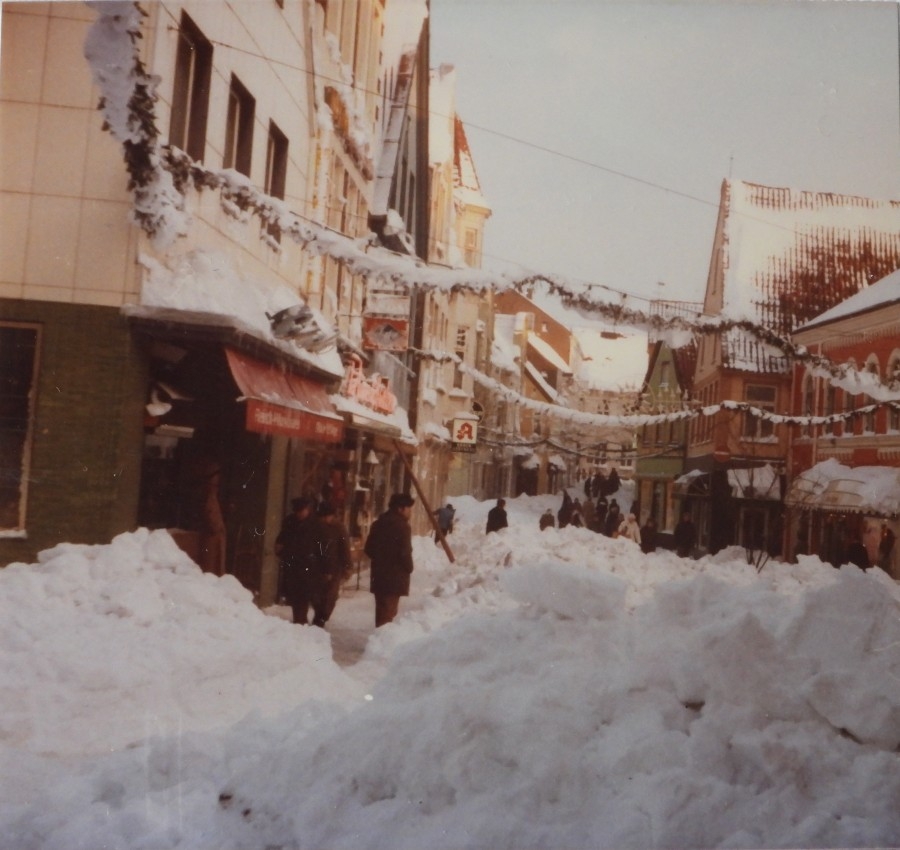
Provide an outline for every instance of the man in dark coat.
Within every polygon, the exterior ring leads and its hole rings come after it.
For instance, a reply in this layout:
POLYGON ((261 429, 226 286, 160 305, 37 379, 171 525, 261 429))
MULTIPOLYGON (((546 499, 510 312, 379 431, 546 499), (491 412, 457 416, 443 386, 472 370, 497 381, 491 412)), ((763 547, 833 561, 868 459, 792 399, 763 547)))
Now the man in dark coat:
POLYGON ((293 622, 299 624, 307 625, 309 608, 321 597, 322 575, 317 541, 318 521, 313 512, 313 501, 305 496, 292 500, 293 513, 286 516, 276 541, 275 549, 281 561, 284 580, 283 585, 284 594, 293 610, 293 622))
POLYGON ((486 533, 490 533, 508 527, 508 523, 507 514, 505 508, 506 501, 502 498, 497 500, 496 506, 488 512, 486 527, 486 533))
POLYGON ((373 523, 364 547, 365 554, 371 559, 371 580, 370 589, 375 597, 375 611, 376 627, 391 622, 398 612, 400 596, 409 596, 410 578, 413 569, 411 528, 409 521, 414 501, 410 494, 396 493, 391 496, 388 510, 373 523))
POLYGON ((673 540, 677 554, 681 557, 689 557, 693 550, 697 540, 696 528, 694 524, 689 511, 684 511, 681 519, 674 529, 673 540))
POLYGON ((323 627, 330 617, 336 605, 342 584, 352 573, 352 559, 347 531, 340 520, 335 507, 331 502, 321 502, 318 508, 318 522, 315 530, 317 546, 320 554, 321 580, 321 593, 313 601, 314 618, 312 624, 323 627))

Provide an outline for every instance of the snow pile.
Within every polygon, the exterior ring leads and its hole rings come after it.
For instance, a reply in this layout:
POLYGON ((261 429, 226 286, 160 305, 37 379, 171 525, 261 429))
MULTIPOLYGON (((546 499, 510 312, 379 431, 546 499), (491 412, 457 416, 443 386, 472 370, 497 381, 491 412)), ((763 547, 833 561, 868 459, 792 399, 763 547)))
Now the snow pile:
POLYGON ((219 578, 203 572, 178 548, 168 533, 142 531, 117 537, 107 547, 63 544, 42 553, 39 565, 13 564, 0 571, 0 674, 4 698, 0 721, 0 737, 6 746, 22 747, 38 753, 69 755, 120 749, 153 734, 170 734, 230 726, 253 710, 270 716, 316 696, 320 689, 346 697, 358 696, 359 687, 331 661, 327 636, 319 630, 299 631, 282 620, 266 616, 253 604, 252 595, 231 576, 219 578), (311 665, 316 669, 315 682, 308 676, 311 665))
POLYGON ((201 575, 163 533, 123 535, 106 547, 58 546, 34 566, 17 565, 0 574, 4 604, 2 756, 18 770, 5 772, 0 823, 7 846, 19 848, 95 847, 286 848, 858 847, 895 844, 900 826, 900 596, 897 585, 879 570, 833 569, 808 556, 795 566, 771 562, 758 574, 738 549, 693 562, 666 551, 644 556, 635 545, 573 528, 538 531, 539 514, 559 498, 509 499, 509 529, 483 534, 489 503, 453 498, 458 523, 449 540, 455 563, 429 538, 416 538, 413 590, 395 623, 374 631, 365 575, 359 592, 347 586, 326 633, 263 615, 232 579, 201 575), (340 671, 330 656, 349 633, 369 636, 355 663, 340 671))

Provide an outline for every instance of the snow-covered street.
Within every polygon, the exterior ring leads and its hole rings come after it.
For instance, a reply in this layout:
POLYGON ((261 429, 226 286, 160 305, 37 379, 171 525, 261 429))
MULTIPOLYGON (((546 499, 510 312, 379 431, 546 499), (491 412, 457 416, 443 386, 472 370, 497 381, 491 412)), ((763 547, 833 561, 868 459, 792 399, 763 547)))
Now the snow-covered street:
POLYGON ((65 544, 44 553, 40 565, 13 565, 0 572, 2 616, 2 796, 0 826, 4 848, 426 848, 868 847, 900 844, 900 590, 881 570, 835 569, 809 557, 794 565, 769 562, 759 575, 738 549, 693 562, 663 551, 644 556, 633 543, 574 528, 538 530, 538 515, 559 498, 546 496, 509 500, 510 528, 484 536, 488 503, 458 498, 453 565, 429 538, 416 538, 413 589, 396 622, 376 631, 366 573, 349 581, 326 631, 287 623, 287 608, 261 612, 234 579, 202 574, 162 532, 139 531, 94 548, 65 544))

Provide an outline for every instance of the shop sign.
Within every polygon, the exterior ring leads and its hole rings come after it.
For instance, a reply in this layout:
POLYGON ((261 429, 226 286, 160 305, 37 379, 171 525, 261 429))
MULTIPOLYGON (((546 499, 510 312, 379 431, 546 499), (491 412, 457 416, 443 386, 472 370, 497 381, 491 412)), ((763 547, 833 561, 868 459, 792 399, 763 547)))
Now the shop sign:
POLYGON ((377 350, 397 352, 407 350, 409 346, 409 323, 407 318, 400 318, 392 316, 374 316, 368 315, 363 317, 363 347, 368 350, 377 350))
POLYGON ((366 307, 363 317, 363 347, 369 350, 404 351, 409 347, 409 321, 411 302, 410 295, 398 292, 370 289, 366 296, 366 307))
POLYGON ((246 429, 256 433, 275 434, 302 439, 331 443, 341 442, 343 438, 343 420, 327 418, 304 411, 254 398, 248 398, 246 409, 246 429))
POLYGON ((365 375, 361 361, 357 356, 353 355, 350 360, 341 389, 341 394, 348 398, 352 399, 377 412, 388 415, 393 413, 397 405, 397 398, 390 389, 389 379, 376 373, 370 376, 365 375))
POLYGON ((475 452, 477 443, 477 436, 478 422, 470 418, 457 418, 453 420, 451 435, 452 449, 457 452, 475 452))

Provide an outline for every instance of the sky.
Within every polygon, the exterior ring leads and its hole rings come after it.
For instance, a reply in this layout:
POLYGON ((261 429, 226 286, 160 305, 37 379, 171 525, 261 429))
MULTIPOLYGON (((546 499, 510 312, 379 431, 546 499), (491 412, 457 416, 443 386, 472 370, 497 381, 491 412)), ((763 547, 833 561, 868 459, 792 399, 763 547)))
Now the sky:
POLYGON ((452 63, 457 70, 457 110, 463 120, 483 191, 494 210, 485 231, 485 267, 553 273, 645 297, 697 301, 703 298, 722 181, 728 177, 772 186, 863 195, 881 199, 900 198, 900 101, 897 3, 887 2, 665 2, 580 0, 431 0, 431 64, 452 63))
MULTIPOLYGON (((897 847, 900 791, 900 589, 881 569, 834 568, 808 556, 794 565, 770 562, 758 573, 739 548, 691 561, 664 550, 644 555, 634 543, 575 528, 538 530, 538 515, 561 500, 549 495, 508 500, 509 528, 485 537, 484 524, 491 503, 454 498, 458 523, 449 540, 454 562, 428 537, 414 537, 415 572, 396 622, 377 629, 365 570, 349 579, 326 629, 292 624, 286 605, 260 610, 234 578, 201 573, 163 531, 138 530, 97 546, 62 544, 40 554, 38 563, 11 565, 0 571, 0 835, 9 850, 148 849, 191 850, 483 848, 487 850, 688 847, 897 847)), ((624 507, 632 499, 628 484, 615 495, 624 507)))

